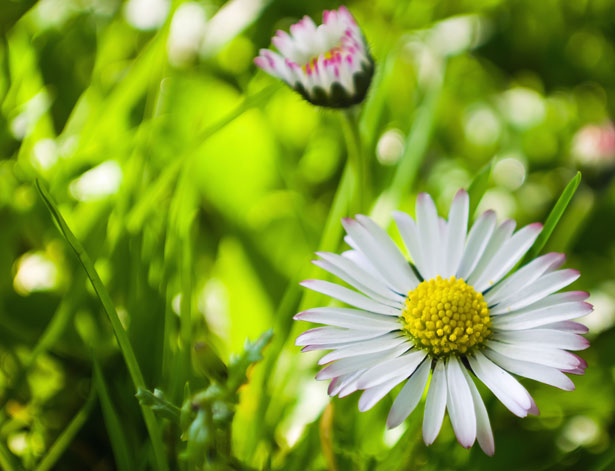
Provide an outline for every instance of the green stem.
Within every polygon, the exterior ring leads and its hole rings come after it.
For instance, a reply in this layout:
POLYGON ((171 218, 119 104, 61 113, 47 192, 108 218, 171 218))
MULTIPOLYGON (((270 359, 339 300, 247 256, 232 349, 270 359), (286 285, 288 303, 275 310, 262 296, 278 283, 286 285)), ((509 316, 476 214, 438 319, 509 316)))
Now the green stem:
POLYGON ((366 203, 369 194, 366 167, 366 160, 363 152, 358 122, 357 110, 351 108, 343 111, 341 115, 342 119, 342 126, 347 145, 348 161, 353 170, 356 184, 355 187, 355 192, 352 199, 353 203, 353 212, 361 213, 367 210, 366 203))
MULTIPOLYGON (((278 358, 286 343, 291 332, 293 323, 292 317, 293 313, 318 305, 319 293, 303 289, 299 286, 296 279, 292 279, 286 289, 275 315, 276 323, 274 330, 276 335, 265 360, 260 388, 262 392, 249 441, 247 447, 247 456, 253 456, 260 440, 266 433, 265 429, 268 425, 265 420, 267 410, 272 398, 268 391, 268 385, 278 358)), ((332 202, 318 247, 318 251, 333 251, 337 249, 342 236, 342 226, 339 220, 347 214, 350 200, 356 188, 356 181, 353 177, 349 161, 345 167, 332 202)), ((312 267, 308 277, 316 276, 317 267, 312 267)))
MULTIPOLYGON (((367 193, 366 176, 364 169, 365 162, 361 155, 361 143, 356 110, 351 109, 341 113, 342 127, 347 141, 348 151, 348 159, 334 196, 321 237, 318 247, 318 251, 336 251, 342 236, 342 229, 341 218, 347 215, 354 195, 361 201, 353 208, 359 212, 363 210, 363 200, 367 193)), ((292 329, 292 315, 298 305, 298 312, 318 304, 319 293, 307 290, 300 290, 297 281, 293 279, 289 283, 275 316, 277 323, 274 329, 276 336, 266 359, 261 387, 262 394, 255 417, 252 437, 247 446, 247 456, 253 456, 260 439, 264 434, 266 412, 271 401, 271 396, 263 392, 268 390, 267 385, 276 363, 278 357, 287 341, 292 329)), ((317 275, 317 268, 312 267, 308 279, 317 275)))
MULTIPOLYGON (((318 251, 323 252, 329 252, 337 250, 343 233, 343 227, 341 223, 341 218, 347 215, 351 205, 352 195, 358 191, 356 178, 353 178, 350 162, 348 162, 344 170, 342 177, 335 194, 318 247, 318 251)), ((314 291, 302 289, 303 295, 299 307, 299 311, 315 306, 318 300, 322 295, 314 291)), ((308 278, 312 278, 318 275, 319 271, 318 267, 312 266, 308 278)))
POLYGON ((129 443, 126 437, 125 430, 121 423, 119 416, 115 409, 111 400, 101 368, 94 352, 92 353, 93 368, 93 385, 96 389, 100 404, 105 425, 109 439, 111 443, 111 448, 114 456, 117 469, 126 470, 134 469, 131 455, 128 446, 129 443))
POLYGON ((181 272, 180 276, 181 282, 181 291, 182 293, 180 307, 180 335, 182 347, 182 360, 184 371, 184 378, 189 378, 191 367, 192 322, 191 324, 192 296, 192 250, 190 228, 188 228, 183 235, 184 239, 181 250, 181 272))
POLYGON ((443 89, 445 69, 443 69, 441 80, 434 81, 426 91, 421 104, 414 114, 413 123, 406 140, 405 150, 401 158, 390 185, 378 198, 372 208, 370 215, 378 219, 382 225, 387 226, 393 210, 398 209, 403 196, 411 190, 416 180, 420 168, 426 155, 434 128, 438 105, 443 89))
MULTIPOLYGON (((36 186, 41 196, 64 237, 75 253, 86 273, 110 321, 136 391, 140 388, 146 389, 146 384, 126 332, 123 327, 109 294, 94 267, 93 263, 81 243, 74 235, 66 223, 47 190, 37 177, 36 186)), ((143 417, 152 443, 157 469, 164 471, 168 469, 161 432, 153 412, 147 406, 141 406, 143 417)))

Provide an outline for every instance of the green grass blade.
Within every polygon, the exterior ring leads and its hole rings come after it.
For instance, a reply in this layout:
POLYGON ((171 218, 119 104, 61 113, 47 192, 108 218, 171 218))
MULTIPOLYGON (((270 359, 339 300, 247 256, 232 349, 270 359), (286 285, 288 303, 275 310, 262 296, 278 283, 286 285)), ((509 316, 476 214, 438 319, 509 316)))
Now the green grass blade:
POLYGON ((572 178, 563 191, 550 213, 541 232, 530 251, 526 256, 524 262, 535 258, 542 250, 552 234, 560 219, 566 210, 580 183, 581 179, 581 172, 577 172, 577 174, 572 178))
MULTIPOLYGON (((74 235, 66 223, 46 189, 37 178, 36 185, 41 196, 64 237, 77 256, 105 310, 110 321, 136 391, 140 388, 146 388, 145 382, 132 347, 108 292, 102 282, 89 256, 78 239, 74 235)), ((164 471, 168 468, 161 432, 153 412, 145 406, 141 406, 144 419, 153 447, 157 469, 164 471)))
MULTIPOLYGON (((7 401, 12 398, 27 376, 35 364, 38 357, 52 347, 64 332, 69 323, 72 318, 78 304, 82 297, 81 292, 75 296, 64 298, 57 309, 38 341, 25 361, 15 380, 5 392, 3 396, 0 400, 0 408, 4 407, 7 401)), ((75 285, 79 284, 80 278, 75 280, 75 285)))
POLYGON ((95 356, 93 359, 93 377, 94 383, 98 396, 104 420, 114 457, 117 469, 124 470, 135 469, 128 448, 128 443, 122 426, 109 395, 104 377, 98 361, 95 356))
POLYGON ((489 180, 493 165, 493 159, 484 166, 474 178, 468 188, 469 202, 469 213, 470 219, 475 214, 476 209, 487 189, 489 184, 489 180))
POLYGON ((392 210, 398 209, 402 196, 412 188, 421 165, 428 149, 435 123, 437 108, 443 88, 444 78, 435 83, 427 90, 422 103, 417 110, 414 116, 414 120, 405 143, 405 149, 394 175, 390 187, 382 193, 373 206, 370 215, 381 222, 390 220, 390 214, 392 210))
MULTIPOLYGON (((289 282, 275 315, 276 323, 274 328, 275 336, 264 363, 261 389, 263 393, 260 399, 253 424, 246 447, 248 456, 253 456, 260 440, 266 433, 264 429, 267 425, 265 417, 272 398, 268 392, 268 385, 279 356, 288 340, 293 323, 292 316, 293 312, 305 310, 309 307, 317 305, 320 294, 312 291, 302 289, 294 279, 289 282)), ((352 173, 351 164, 347 162, 332 202, 318 248, 319 251, 332 251, 336 250, 342 237, 343 228, 340 220, 347 214, 352 194, 357 188, 357 183, 352 173)), ((317 274, 316 267, 311 266, 307 278, 312 278, 317 274)))
MULTIPOLYGON (((325 252, 335 251, 338 247, 343 234, 343 227, 340 220, 347 215, 351 202, 352 196, 358 189, 357 181, 353 174, 350 162, 347 162, 332 203, 318 247, 318 251, 325 252)), ((317 301, 322 295, 319 293, 309 290, 302 290, 303 294, 299 309, 301 311, 318 304, 317 301)), ((311 266, 307 278, 313 278, 317 275, 319 271, 318 267, 311 266)))
POLYGON ((187 165, 186 161, 193 154, 195 148, 249 110, 260 105, 278 89, 280 85, 274 84, 248 97, 226 116, 204 130, 187 146, 185 151, 170 164, 156 181, 150 184, 135 206, 127 216, 127 226, 129 230, 135 231, 143 225, 150 212, 157 208, 161 198, 169 189, 178 176, 183 166, 187 165))
POLYGON ((96 388, 92 387, 86 403, 84 405, 75 416, 68 426, 60 435, 51 447, 46 455, 41 460, 36 468, 36 471, 47 471, 51 469, 69 446, 74 438, 86 421, 94 404, 96 396, 96 388))
POLYGON ((428 148, 434 125, 437 106, 442 89, 442 83, 439 83, 428 91, 424 102, 417 111, 413 125, 406 141, 405 150, 391 184, 392 195, 399 201, 402 195, 407 189, 412 187, 421 164, 428 148))

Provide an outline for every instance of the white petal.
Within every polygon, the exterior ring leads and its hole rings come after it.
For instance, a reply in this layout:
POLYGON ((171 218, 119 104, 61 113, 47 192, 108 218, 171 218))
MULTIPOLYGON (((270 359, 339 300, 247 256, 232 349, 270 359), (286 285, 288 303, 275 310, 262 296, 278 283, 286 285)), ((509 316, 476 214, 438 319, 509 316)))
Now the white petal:
POLYGON ((472 369, 476 375, 494 394, 511 412, 520 417, 525 417, 532 405, 529 394, 521 384, 505 371, 486 358, 480 351, 472 355, 467 357, 472 369))
POLYGON ((399 345, 406 343, 412 344, 406 335, 395 333, 391 333, 377 338, 355 343, 335 350, 327 354, 320 359, 318 363, 319 365, 323 365, 339 359, 370 353, 393 349, 399 345))
POLYGON ((416 407, 419 403, 426 386, 431 366, 431 360, 427 358, 417 369, 408 380, 396 398, 387 417, 387 428, 393 428, 401 424, 416 407))
POLYGON ((486 356, 501 367, 514 374, 535 380, 564 390, 571 391, 575 389, 574 384, 567 376, 557 369, 525 361, 513 360, 490 349, 486 349, 484 352, 486 356))
POLYGON ((341 385, 342 381, 348 376, 339 376, 337 377, 332 379, 329 384, 328 389, 327 391, 329 396, 335 396, 341 387, 341 385))
POLYGON ((464 190, 459 190, 454 199, 449 211, 448 222, 448 230, 446 248, 445 269, 441 276, 446 279, 457 273, 463 254, 466 240, 468 219, 469 203, 468 193, 464 190))
POLYGON ((273 38, 272 37, 272 42, 279 51, 281 52, 283 56, 292 60, 295 62, 296 56, 296 48, 294 39, 290 35, 284 31, 278 30, 273 38))
POLYGON ((419 233, 423 265, 423 272, 420 273, 424 279, 428 280, 436 277, 441 269, 442 265, 441 260, 441 255, 442 249, 440 241, 438 217, 436 208, 431 196, 426 193, 420 193, 417 198, 416 203, 416 214, 419 233))
POLYGON ((542 328, 549 329, 553 329, 568 332, 579 334, 586 334, 589 330, 586 326, 580 323, 572 321, 561 321, 543 325, 542 328))
POLYGON ((334 396, 340 393, 346 388, 350 385, 354 383, 354 380, 360 376, 364 371, 362 369, 355 372, 333 378, 330 383, 328 390, 328 394, 331 396, 334 396))
POLYGON ((256 65, 269 74, 283 80, 291 85, 291 77, 289 68, 286 64, 284 58, 278 54, 268 49, 260 49, 259 52, 260 55, 254 60, 256 65))
POLYGON ((556 322, 574 319, 589 314, 593 309, 591 304, 583 302, 567 302, 543 307, 536 307, 530 306, 509 314, 494 316, 491 318, 492 324, 495 328, 505 330, 521 330, 533 328, 556 322))
POLYGON ((345 358, 337 361, 320 370, 316 376, 317 380, 329 379, 354 372, 360 369, 364 370, 391 358, 397 357, 407 350, 408 346, 402 345, 394 349, 381 352, 372 353, 345 358))
POLYGON ((516 292, 510 292, 505 298, 500 301, 496 307, 491 310, 494 314, 513 311, 528 306, 561 289, 573 282, 580 276, 578 270, 569 269, 565 269, 545 274, 530 285, 516 292))
POLYGON ((314 345, 335 344, 339 343, 352 342, 374 338, 382 335, 383 331, 373 331, 344 329, 333 327, 317 327, 308 330, 299 335, 295 341, 295 345, 300 346, 314 345))
POLYGON ((372 275, 373 270, 367 271, 347 257, 331 253, 323 252, 317 252, 318 255, 330 264, 335 266, 340 270, 344 272, 361 285, 369 290, 375 292, 379 296, 391 302, 395 306, 403 303, 404 298, 394 291, 389 288, 381 277, 372 275))
POLYGON ((542 230, 543 225, 539 223, 535 223, 527 226, 518 231, 504 243, 499 251, 493 257, 481 275, 474 284, 476 290, 481 292, 498 282, 502 277, 506 275, 531 247, 542 230))
POLYGON ((406 354, 379 364, 367 370, 358 380, 358 387, 361 389, 368 389, 388 381, 399 376, 405 377, 409 377, 423 360, 427 354, 422 350, 414 350, 406 354))
POLYGON ((529 346, 536 345, 546 347, 550 347, 565 350, 582 350, 589 347, 589 342, 586 338, 569 332, 540 328, 535 329, 510 331, 498 331, 494 338, 499 341, 518 345, 529 346))
POLYGON ((398 317, 401 313, 400 309, 396 309, 378 302, 354 291, 339 285, 322 280, 306 280, 298 284, 307 288, 339 300, 345 303, 358 308, 375 313, 380 314, 398 317))
POLYGON ((379 303, 398 309, 402 309, 402 303, 398 301, 402 298, 397 294, 397 300, 393 301, 386 297, 381 295, 375 290, 364 284, 358 281, 350 275, 335 265, 332 264, 325 260, 313 260, 312 263, 321 268, 334 275, 351 286, 379 303))
MULTIPOLYGON (((404 294, 414 288, 417 284, 416 279, 411 274, 411 269, 407 261, 406 262, 400 252, 398 257, 391 254, 390 247, 375 238, 376 233, 371 232, 362 224, 350 218, 341 220, 344 227, 354 243, 358 246, 360 250, 376 268, 380 274, 395 291, 404 294)), ((391 240, 389 243, 394 244, 391 240)))
POLYGON ((378 330, 386 332, 400 329, 400 324, 398 320, 390 316, 385 316, 355 309, 335 307, 320 307, 306 310, 295 315, 293 319, 317 323, 326 324, 339 327, 361 330, 378 330))
POLYGON ((489 456, 493 456, 495 451, 495 447, 493 435, 488 414, 483 401, 474 382, 465 368, 463 368, 462 371, 468 383, 473 401, 477 424, 477 439, 482 450, 489 456))
POLYGON ((490 308, 490 316, 499 316, 509 314, 525 312, 536 310, 542 308, 554 306, 565 303, 582 301, 588 297, 586 292, 580 291, 571 291, 567 292, 562 292, 548 295, 534 302, 530 305, 514 310, 506 305, 500 305, 490 308))
MULTIPOLYGON (((387 285, 388 289, 396 293, 396 292, 391 289, 385 279, 380 275, 378 271, 362 252, 355 248, 353 249, 342 252, 341 256, 350 260, 365 272, 370 274, 379 279, 387 285)), ((345 236, 344 240, 352 247, 354 243, 349 236, 345 236)))
POLYGON ((460 444, 466 448, 470 448, 476 439, 476 419, 471 392, 466 379, 462 371, 463 367, 458 359, 454 356, 450 356, 446 365, 447 381, 447 407, 449 412, 449 416, 456 436, 460 444))
POLYGON ((357 385, 357 381, 361 374, 365 372, 365 369, 361 369, 354 374, 349 379, 345 381, 338 393, 338 397, 342 398, 351 394, 358 390, 357 385))
POLYGON ((426 267, 424 267, 420 243, 419 232, 415 222, 409 214, 399 211, 393 212, 393 217, 397 225, 399 232, 406 247, 419 273, 426 272, 426 267))
POLYGON ((364 215, 359 214, 355 217, 359 222, 369 233, 380 246, 382 250, 390 261, 396 265, 396 270, 406 278, 405 283, 411 283, 410 290, 418 285, 418 281, 408 262, 399 248, 393 241, 389 235, 377 224, 370 218, 364 215))
POLYGON ((398 375, 386 382, 371 388, 364 391, 359 400, 358 408, 362 413, 370 409, 381 399, 397 385, 405 379, 405 376, 398 375))
POLYGON ((534 400, 531 395, 529 397, 531 402, 531 406, 529 410, 528 409, 528 414, 534 415, 536 416, 540 415, 540 412, 534 400))
POLYGON ((522 267, 506 279, 496 285, 485 294, 485 299, 490 306, 498 304, 503 299, 512 293, 516 293, 523 288, 531 284, 542 275, 549 270, 559 267, 564 261, 566 255, 554 252, 546 254, 535 259, 522 267))
POLYGON ((308 352, 322 350, 328 350, 337 349, 357 344, 363 342, 360 340, 358 341, 335 342, 328 344, 315 344, 303 346, 301 350, 303 352, 308 352))
POLYGON ((441 249, 439 265, 439 272, 445 273, 447 264, 446 257, 446 249, 448 245, 448 223, 444 218, 440 217, 438 218, 439 236, 439 241, 441 249))
POLYGON ((432 444, 436 438, 440 430, 445 413, 447 397, 447 382, 444 361, 440 360, 436 364, 432 377, 427 396, 424 414, 423 425, 423 438, 426 445, 432 444))
POLYGON ((496 217, 494 212, 490 210, 482 214, 476 221, 471 228, 461 262, 457 272, 458 277, 467 280, 470 274, 471 274, 481 258, 492 236, 496 222, 496 217))
POLYGON ((579 366, 579 362, 577 358, 569 352, 552 348, 542 347, 531 347, 523 345, 513 345, 491 340, 485 343, 490 348, 503 355, 514 360, 532 362, 559 369, 572 369, 579 366))
POLYGON ((476 266, 472 272, 468 277, 467 282, 469 285, 474 286, 476 282, 482 275, 490 264, 494 257, 506 243, 510 238, 516 225, 514 221, 509 219, 500 224, 494 231, 489 242, 476 266))
POLYGON ((579 375, 584 375, 585 373, 585 369, 581 368, 574 368, 576 369, 566 370, 561 370, 563 373, 579 375))

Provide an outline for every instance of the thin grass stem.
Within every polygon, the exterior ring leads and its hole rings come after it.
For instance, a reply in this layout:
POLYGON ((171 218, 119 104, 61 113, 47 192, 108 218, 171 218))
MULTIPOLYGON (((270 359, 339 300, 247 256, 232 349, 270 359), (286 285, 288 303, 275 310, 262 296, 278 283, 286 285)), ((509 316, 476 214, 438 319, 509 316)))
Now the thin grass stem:
MULTIPOLYGON (((117 312, 108 292, 95 269, 92 261, 79 240, 74 235, 68 226, 44 185, 36 178, 36 186, 41 196, 64 237, 77 256, 89 279, 110 321, 130 375, 136 391, 140 388, 146 389, 145 381, 126 332, 122 325, 117 312)), ((152 411, 147 406, 141 406, 142 412, 152 445, 157 469, 166 471, 168 466, 160 429, 157 421, 152 411)))

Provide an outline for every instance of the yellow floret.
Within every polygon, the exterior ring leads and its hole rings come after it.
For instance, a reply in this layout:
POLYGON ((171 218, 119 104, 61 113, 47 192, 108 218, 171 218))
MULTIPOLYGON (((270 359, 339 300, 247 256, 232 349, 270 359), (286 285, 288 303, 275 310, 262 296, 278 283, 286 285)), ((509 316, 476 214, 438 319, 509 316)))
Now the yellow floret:
POLYGON ((443 279, 439 277, 422 282, 413 290, 409 292, 401 319, 405 330, 416 342, 417 346, 426 350, 434 356, 438 356, 459 353, 464 354, 481 344, 491 333, 490 328, 491 324, 488 307, 483 298, 482 293, 478 293, 463 280, 452 277, 448 279, 443 279))

